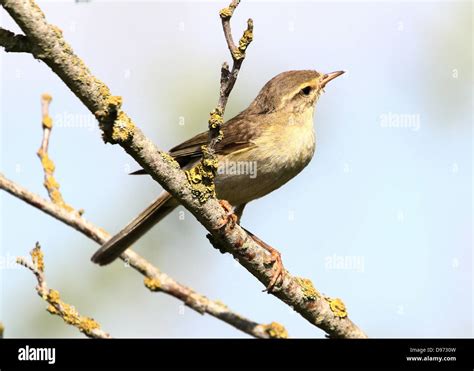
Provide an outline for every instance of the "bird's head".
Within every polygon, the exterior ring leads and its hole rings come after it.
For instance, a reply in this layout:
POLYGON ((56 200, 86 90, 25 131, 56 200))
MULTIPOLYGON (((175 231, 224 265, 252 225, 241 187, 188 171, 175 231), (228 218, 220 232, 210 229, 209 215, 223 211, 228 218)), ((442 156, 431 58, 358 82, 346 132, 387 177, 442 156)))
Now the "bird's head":
POLYGON ((343 74, 345 71, 338 71, 324 74, 313 70, 294 70, 278 74, 265 84, 255 99, 249 107, 250 113, 262 114, 280 111, 291 113, 302 112, 309 108, 313 108, 320 95, 328 82, 343 74))

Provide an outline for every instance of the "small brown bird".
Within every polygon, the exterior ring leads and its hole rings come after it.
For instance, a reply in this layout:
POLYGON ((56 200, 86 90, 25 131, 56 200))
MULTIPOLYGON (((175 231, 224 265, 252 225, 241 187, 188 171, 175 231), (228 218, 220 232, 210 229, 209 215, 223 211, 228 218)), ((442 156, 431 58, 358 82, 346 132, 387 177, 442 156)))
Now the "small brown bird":
MULTIPOLYGON (((266 83, 250 106, 239 114, 222 125, 223 139, 216 147, 219 164, 215 182, 217 198, 228 201, 239 221, 246 204, 271 192, 280 187, 303 170, 313 157, 315 150, 315 137, 313 123, 315 104, 327 83, 345 72, 341 71, 324 74, 312 70, 285 71, 266 83)), ((92 257, 93 262, 104 265, 113 261, 152 227, 179 205, 178 201, 164 190, 157 199, 123 229, 103 245, 92 257)), ((207 144, 208 132, 206 131, 171 149, 169 153, 184 169, 190 169, 200 161, 202 154, 201 146, 207 144)), ((272 286, 282 271, 281 261, 278 252, 254 236, 257 242, 267 249, 278 262, 280 266, 270 285, 272 286)), ((142 170, 135 173, 146 173, 142 170)))

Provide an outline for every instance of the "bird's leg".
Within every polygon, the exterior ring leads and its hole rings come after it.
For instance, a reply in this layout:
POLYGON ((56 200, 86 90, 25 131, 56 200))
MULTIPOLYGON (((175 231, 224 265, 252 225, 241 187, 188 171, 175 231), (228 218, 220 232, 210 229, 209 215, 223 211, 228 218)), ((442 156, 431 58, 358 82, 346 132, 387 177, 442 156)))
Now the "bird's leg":
POLYGON ((224 200, 219 200, 219 203, 225 211, 226 215, 221 222, 222 223, 218 226, 218 230, 219 229, 225 226, 229 225, 229 228, 234 228, 235 224, 238 223, 239 219, 238 215, 234 214, 235 209, 228 201, 224 200))
POLYGON ((283 283, 283 281, 285 274, 285 270, 282 261, 280 252, 271 246, 266 243, 258 237, 251 232, 244 228, 243 228, 247 233, 256 243, 269 252, 271 256, 270 261, 273 265, 275 271, 265 291, 270 292, 273 290, 277 282, 283 283))
MULTIPOLYGON (((270 253, 270 261, 273 265, 275 271, 265 291, 271 292, 278 282, 283 282, 285 271, 282 261, 280 252, 266 243, 247 229, 243 228, 252 239, 259 245, 270 253)), ((232 229, 240 220, 245 204, 234 207, 226 200, 219 200, 220 205, 222 206, 226 213, 226 214, 218 228, 219 229, 228 225, 232 229)))

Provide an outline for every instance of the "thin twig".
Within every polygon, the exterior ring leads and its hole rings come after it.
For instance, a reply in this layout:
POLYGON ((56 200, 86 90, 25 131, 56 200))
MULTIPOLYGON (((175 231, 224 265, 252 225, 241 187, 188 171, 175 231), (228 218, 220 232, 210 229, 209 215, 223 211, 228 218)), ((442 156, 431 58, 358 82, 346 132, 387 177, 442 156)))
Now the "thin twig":
POLYGON ((64 208, 68 211, 73 211, 73 209, 70 205, 66 204, 59 189, 60 185, 54 176, 55 166, 53 160, 49 157, 48 150, 50 137, 53 125, 53 121, 49 113, 49 106, 52 99, 51 95, 46 93, 41 96, 42 125, 43 131, 43 135, 40 147, 37 152, 37 153, 42 165, 44 173, 44 185, 52 202, 64 208))
POLYGON ((4 330, 5 330, 4 326, 2 322, 0 322, 0 338, 1 340, 4 336, 4 330))
MULTIPOLYGON (((177 163, 167 154, 159 150, 151 140, 142 132, 122 109, 122 97, 113 96, 107 86, 93 75, 81 59, 75 55, 71 47, 64 38, 60 30, 47 22, 43 13, 33 0, 0 0, 0 3, 35 45, 33 56, 47 64, 96 117, 103 132, 104 141, 119 144, 156 181, 198 219, 225 251, 229 252, 253 275, 266 287, 274 276, 272 266, 268 264, 269 256, 267 251, 259 245, 238 224, 233 228, 222 228, 222 221, 227 219, 227 214, 217 200, 211 198, 204 202, 197 198, 185 174, 177 163)), ((280 285, 272 290, 271 294, 277 297, 298 312, 312 324, 324 330, 331 337, 356 338, 365 338, 366 334, 349 319, 345 308, 340 300, 330 300, 323 296, 319 296, 310 281, 293 276, 288 272, 280 285)))
MULTIPOLYGON (((225 305, 219 301, 213 301, 186 286, 182 285, 166 274, 161 271, 131 249, 129 249, 120 256, 124 262, 145 276, 144 283, 151 291, 160 291, 176 298, 197 312, 202 314, 207 313, 252 336, 262 338, 287 337, 287 332, 283 326, 275 322, 268 324, 258 324, 234 312, 225 305)), ((100 245, 104 244, 111 236, 107 232, 91 223, 75 212, 70 212, 59 206, 35 194, 6 178, 0 172, 0 188, 80 232, 100 245)))
POLYGON ((230 5, 219 12, 221 18, 224 34, 233 62, 232 70, 228 71, 228 67, 225 63, 221 70, 221 83, 219 101, 216 109, 223 115, 226 107, 227 101, 236 81, 242 64, 245 58, 245 51, 253 39, 253 21, 250 17, 247 21, 247 27, 239 41, 239 45, 234 44, 230 23, 234 11, 240 2, 240 0, 233 0, 230 5))
POLYGON ((245 57, 245 51, 253 38, 253 22, 250 18, 247 23, 247 28, 239 42, 239 46, 236 48, 231 31, 230 22, 234 11, 241 0, 233 0, 230 5, 219 12, 222 22, 224 34, 233 62, 232 70, 230 71, 227 62, 222 63, 221 72, 219 97, 217 105, 210 113, 210 117, 208 121, 208 127, 209 131, 208 144, 202 146, 202 158, 199 164, 198 164, 186 172, 188 180, 192 185, 195 196, 203 203, 210 198, 216 198, 214 179, 218 170, 218 160, 215 153, 217 144, 223 139, 223 133, 221 127, 224 121, 223 117, 229 96, 237 79, 239 71, 245 57))
POLYGON ((215 109, 211 112, 211 116, 209 122, 209 127, 210 139, 208 149, 213 155, 215 146, 222 138, 222 134, 220 131, 220 127, 223 122, 223 118, 228 99, 237 79, 241 66, 245 58, 245 51, 253 39, 253 23, 252 19, 248 19, 247 24, 247 28, 244 32, 239 42, 238 48, 234 43, 231 29, 230 22, 234 11, 241 0, 233 0, 229 6, 222 9, 219 13, 222 21, 222 25, 225 38, 228 47, 233 61, 232 70, 229 70, 228 64, 224 62, 221 68, 220 90, 218 103, 215 109))
POLYGON ((73 306, 62 301, 58 291, 48 288, 44 273, 44 257, 38 242, 35 247, 30 253, 32 259, 31 262, 21 257, 17 258, 17 263, 29 269, 36 277, 38 284, 36 288, 38 295, 49 304, 47 310, 52 314, 57 315, 63 319, 68 324, 77 328, 88 337, 95 338, 100 338, 107 339, 112 337, 109 334, 103 331, 98 323, 92 318, 81 316, 73 306))

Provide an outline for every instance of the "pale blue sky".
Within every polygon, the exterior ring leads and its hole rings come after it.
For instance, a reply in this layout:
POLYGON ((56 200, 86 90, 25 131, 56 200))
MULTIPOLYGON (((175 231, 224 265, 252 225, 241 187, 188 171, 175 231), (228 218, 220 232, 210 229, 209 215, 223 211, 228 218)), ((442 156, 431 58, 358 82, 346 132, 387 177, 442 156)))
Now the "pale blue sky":
MULTIPOLYGON (((473 337, 472 264, 472 4, 468 2, 242 2, 232 21, 235 34, 239 36, 248 17, 254 18, 255 36, 228 106, 227 119, 246 107, 269 78, 288 69, 347 70, 347 74, 330 84, 318 104, 316 116, 317 150, 313 160, 299 176, 282 188, 247 207, 241 224, 281 251, 285 266, 295 275, 311 278, 320 292, 343 299, 353 320, 372 337, 473 337), (410 127, 395 127, 398 119, 413 119, 410 127)), ((229 58, 217 12, 227 2, 115 2, 82 4, 41 2, 49 21, 59 26, 74 49, 96 75, 109 85, 114 94, 123 96, 125 110, 161 148, 166 149, 206 128, 208 113, 217 101, 220 64, 229 58)), ((53 95, 51 115, 55 121, 50 147, 65 200, 76 208, 84 208, 87 219, 115 233, 160 193, 160 186, 148 178, 125 175, 138 167, 118 146, 104 145, 92 116, 48 67, 25 54, 7 54, 1 51, 0 172, 45 197, 41 168, 35 153, 41 141, 40 95, 46 91, 53 95)), ((142 283, 142 277, 120 263, 101 269, 88 261, 97 245, 64 225, 2 192, 1 201, 1 256, 5 259, 27 253, 39 240, 45 252, 48 283, 83 314, 94 317, 115 337, 234 337, 246 335, 209 316, 200 316, 167 295, 147 292, 142 283)), ((227 255, 222 255, 208 244, 204 230, 187 211, 183 222, 176 211, 137 244, 136 249, 168 274, 213 299, 219 299, 238 312, 258 322, 280 321, 294 337, 323 337, 323 332, 312 326, 277 299, 262 292, 263 286, 227 255)), ((1 269, 0 316, 9 337, 79 337, 83 336, 46 312, 45 305, 34 291, 35 281, 28 271, 8 264, 1 269)), ((19 31, 2 9, 1 26, 19 31)))

